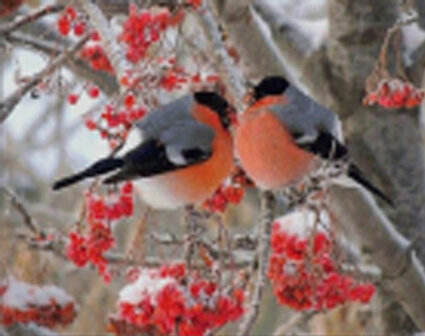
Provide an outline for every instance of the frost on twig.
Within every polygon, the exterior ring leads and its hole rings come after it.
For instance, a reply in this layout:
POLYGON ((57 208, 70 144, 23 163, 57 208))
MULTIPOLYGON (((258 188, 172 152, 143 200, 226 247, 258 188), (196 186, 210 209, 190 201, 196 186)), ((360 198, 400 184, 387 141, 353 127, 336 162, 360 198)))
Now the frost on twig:
POLYGON ((266 278, 266 274, 268 266, 268 262, 270 251, 270 240, 271 226, 275 216, 275 212, 276 202, 275 197, 272 192, 266 191, 261 194, 261 216, 259 226, 260 235, 258 245, 258 262, 257 275, 255 282, 254 289, 249 307, 249 311, 245 314, 244 319, 240 325, 238 333, 239 336, 249 335, 259 315, 262 296, 266 278))
POLYGON ((222 67, 221 72, 228 84, 228 86, 235 101, 235 107, 239 108, 242 107, 242 100, 245 93, 244 81, 238 69, 230 57, 222 40, 222 37, 216 20, 208 3, 205 1, 199 11, 199 17, 205 32, 211 43, 213 49, 221 67, 222 67))
POLYGON ((97 5, 91 2, 87 1, 82 1, 80 0, 79 3, 81 7, 87 14, 90 18, 90 22, 92 23, 94 27, 99 33, 101 37, 101 43, 104 50, 115 72, 117 79, 123 78, 126 68, 125 63, 126 65, 124 54, 122 50, 114 37, 115 34, 111 28, 109 23, 105 16, 97 5))
POLYGON ((80 50, 89 39, 88 35, 79 40, 74 46, 67 50, 62 53, 53 60, 46 68, 32 76, 25 84, 20 87, 14 92, 7 97, 0 101, 0 124, 4 122, 9 116, 12 112, 15 107, 20 101, 24 95, 31 91, 35 86, 42 82, 43 79, 55 71, 63 65, 69 57, 73 56, 78 50, 80 50))
POLYGON ((392 224, 382 211, 376 206, 375 202, 367 192, 353 183, 351 186, 336 184, 329 187, 329 209, 336 220, 349 237, 356 238, 363 251, 367 251, 376 266, 381 267, 384 284, 388 286, 419 328, 425 330, 425 273, 423 267, 417 258, 415 252, 411 251, 409 241, 399 234, 392 224))

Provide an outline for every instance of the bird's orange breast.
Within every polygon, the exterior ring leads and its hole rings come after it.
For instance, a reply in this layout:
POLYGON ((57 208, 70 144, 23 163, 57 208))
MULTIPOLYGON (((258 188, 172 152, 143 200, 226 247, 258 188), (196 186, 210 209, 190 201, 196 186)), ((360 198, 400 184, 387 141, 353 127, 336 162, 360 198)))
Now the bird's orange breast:
POLYGON ((235 135, 235 145, 237 154, 245 171, 251 179, 255 182, 257 186, 263 189, 276 189, 281 188, 298 181, 310 171, 314 164, 314 155, 308 152, 303 150, 296 145, 291 135, 285 128, 282 122, 271 112, 266 107, 248 109, 242 116, 235 135))
POLYGON ((212 156, 207 160, 198 164, 166 174, 165 179, 167 179, 167 189, 176 196, 187 203, 200 203, 212 195, 222 182, 230 173, 233 167, 233 141, 229 132, 222 127, 219 119, 216 113, 201 105, 194 104, 193 115, 197 120, 206 124, 215 130, 215 136, 212 145, 212 156))

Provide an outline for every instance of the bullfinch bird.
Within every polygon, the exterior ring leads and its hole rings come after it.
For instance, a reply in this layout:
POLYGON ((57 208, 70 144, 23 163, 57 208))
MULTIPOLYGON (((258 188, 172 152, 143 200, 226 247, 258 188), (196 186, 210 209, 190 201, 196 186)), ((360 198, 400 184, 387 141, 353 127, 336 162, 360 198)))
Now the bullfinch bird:
POLYGON ((276 190, 299 182, 317 167, 321 159, 348 163, 347 175, 392 206, 392 201, 377 188, 365 179, 358 167, 354 164, 349 162, 347 148, 343 145, 341 127, 338 117, 332 112, 305 95, 281 77, 274 76, 263 79, 253 90, 253 102, 239 118, 239 125, 235 133, 235 149, 242 166, 248 175, 260 189, 276 190))
POLYGON ((145 202, 155 208, 176 208, 181 206, 200 203, 207 199, 219 186, 223 179, 227 178, 233 167, 233 141, 228 129, 230 122, 230 116, 232 109, 222 97, 213 92, 202 91, 186 95, 174 101, 151 112, 140 121, 136 125, 141 134, 141 143, 121 156, 101 159, 79 173, 62 179, 53 184, 53 189, 57 190, 75 183, 87 178, 110 173, 103 181, 104 184, 111 184, 129 180, 135 180, 135 187, 145 202))

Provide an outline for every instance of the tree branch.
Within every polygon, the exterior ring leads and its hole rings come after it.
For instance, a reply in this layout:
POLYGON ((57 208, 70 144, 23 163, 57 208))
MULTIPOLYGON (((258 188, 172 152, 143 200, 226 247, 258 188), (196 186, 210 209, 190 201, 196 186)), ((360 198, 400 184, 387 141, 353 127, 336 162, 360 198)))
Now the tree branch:
POLYGON ((242 104, 242 100, 245 93, 245 88, 243 84, 243 78, 235 65, 229 56, 225 46, 222 40, 218 25, 207 2, 204 2, 199 12, 199 16, 202 26, 212 45, 212 49, 214 52, 219 64, 222 66, 221 73, 228 84, 229 89, 232 90, 231 95, 236 99, 235 105, 238 109, 242 104))
POLYGON ((282 336, 290 334, 293 328, 301 324, 306 324, 313 316, 317 314, 316 310, 311 312, 298 312, 294 314, 283 324, 277 328, 273 334, 273 336, 282 336))
POLYGON ((90 21, 99 33, 101 37, 101 43, 104 50, 115 72, 115 74, 119 83, 119 79, 123 78, 126 68, 126 62, 123 51, 116 41, 115 35, 110 26, 108 21, 105 16, 97 5, 89 1, 77 0, 77 2, 90 18, 90 21))
POLYGON ((0 186, 0 190, 4 190, 3 191, 9 199, 12 206, 20 213, 23 218, 24 223, 36 237, 39 237, 42 233, 38 226, 29 213, 26 209, 22 201, 15 195, 13 191, 8 188, 4 186, 0 186))
POLYGON ((421 330, 425 330, 425 272, 415 253, 409 248, 410 242, 398 233, 392 224, 382 211, 378 208, 370 194, 355 185, 350 186, 335 184, 329 187, 329 200, 328 204, 331 214, 337 221, 348 237, 355 238, 363 251, 368 254, 376 265, 381 268, 384 282, 392 291, 406 311, 421 330))
POLYGON ((243 66, 244 73, 248 78, 257 80, 266 74, 270 75, 275 74, 286 74, 287 68, 281 55, 274 42, 273 42, 255 10, 251 5, 251 0, 232 1, 228 0, 212 0, 211 4, 229 35, 240 55, 243 66))
MULTIPOLYGON (((94 70, 83 60, 74 57, 67 59, 66 65, 79 76, 87 80, 96 84, 106 94, 111 95, 117 92, 119 88, 116 78, 108 73, 94 70)), ((14 32, 7 35, 6 39, 10 42, 23 45, 28 46, 44 53, 49 56, 56 56, 65 51, 66 47, 58 40, 51 41, 51 39, 47 39, 43 36, 41 37, 37 34, 33 35, 30 31, 29 33, 14 32)))
POLYGON ((68 57, 73 55, 89 40, 90 36, 88 35, 81 39, 71 48, 55 58, 47 67, 30 78, 24 85, 19 88, 13 93, 1 101, 0 102, 0 124, 4 122, 9 116, 12 112, 14 108, 19 102, 25 94, 26 94, 30 91, 37 85, 42 82, 43 78, 51 74, 52 73, 64 64, 68 57))
POLYGON ((49 14, 54 13, 61 11, 65 7, 62 5, 48 5, 32 13, 30 13, 22 17, 18 16, 14 21, 6 23, 0 26, 0 35, 7 35, 23 26, 35 21, 49 14))
POLYGON ((257 319, 259 314, 263 290, 265 283, 266 274, 268 266, 268 260, 270 252, 270 236, 272 223, 275 218, 276 200, 274 194, 271 192, 266 191, 261 193, 261 216, 259 226, 258 259, 257 277, 255 281, 255 285, 251 300, 250 307, 249 305, 250 310, 245 314, 244 319, 241 323, 239 328, 238 335, 243 336, 248 335, 252 332, 253 326, 257 319))

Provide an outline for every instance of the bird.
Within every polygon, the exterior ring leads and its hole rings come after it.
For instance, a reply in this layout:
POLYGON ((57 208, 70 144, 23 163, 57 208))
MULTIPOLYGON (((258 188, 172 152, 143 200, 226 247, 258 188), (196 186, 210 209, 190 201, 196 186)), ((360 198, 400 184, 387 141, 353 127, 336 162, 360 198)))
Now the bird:
POLYGON ((140 196, 146 203, 154 208, 163 209, 173 209, 188 205, 194 205, 202 203, 214 192, 233 169, 233 157, 234 153, 233 140, 230 130, 232 116, 235 112, 234 108, 220 95, 212 91, 200 91, 189 93, 151 112, 135 125, 141 136, 141 141, 136 146, 120 156, 100 159, 87 168, 73 175, 60 179, 53 184, 53 190, 58 190, 88 178, 108 174, 103 180, 103 184, 113 184, 125 181, 134 180, 134 185, 140 196))
POLYGON ((347 175, 388 204, 393 206, 393 201, 379 189, 366 179, 359 167, 350 159, 348 151, 343 142, 341 123, 337 115, 307 96, 281 76, 267 76, 253 88, 251 102, 238 119, 238 126, 235 131, 234 140, 236 154, 244 170, 260 189, 267 190, 276 190, 295 185, 300 182, 318 167, 320 162, 347 162, 347 175))

